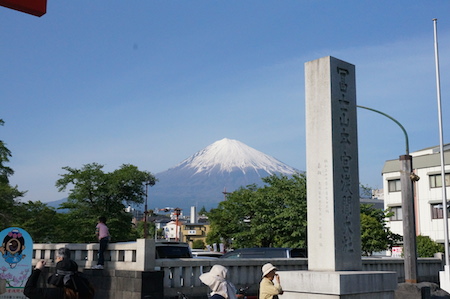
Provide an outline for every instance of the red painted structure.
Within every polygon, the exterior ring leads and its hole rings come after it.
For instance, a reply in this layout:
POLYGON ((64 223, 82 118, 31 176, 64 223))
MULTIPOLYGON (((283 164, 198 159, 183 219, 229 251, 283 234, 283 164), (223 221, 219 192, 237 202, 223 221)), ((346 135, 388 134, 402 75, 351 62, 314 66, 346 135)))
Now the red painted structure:
POLYGON ((23 12, 29 14, 40 17, 46 13, 47 1, 48 0, 0 0, 0 6, 2 6, 23 12))

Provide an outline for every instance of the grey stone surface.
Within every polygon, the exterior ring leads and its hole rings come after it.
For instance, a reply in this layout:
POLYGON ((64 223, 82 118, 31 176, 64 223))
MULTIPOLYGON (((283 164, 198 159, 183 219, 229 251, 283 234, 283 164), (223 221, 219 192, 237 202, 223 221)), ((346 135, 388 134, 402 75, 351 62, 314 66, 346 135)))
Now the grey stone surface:
POLYGON ((347 296, 377 294, 385 294, 383 298, 393 298, 395 290, 397 286, 397 274, 394 272, 379 272, 357 271, 278 271, 286 295, 293 294, 299 295, 304 294, 319 296, 347 296))
POLYGON ((358 160, 355 67, 351 64, 332 57, 325 57, 305 63, 306 125, 307 183, 308 217, 308 248, 309 270, 321 271, 361 270, 361 251, 358 160))
POLYGON ((308 271, 279 272, 285 292, 283 299, 298 298, 321 299, 330 298, 353 299, 393 299, 398 277, 395 272, 362 272, 361 249, 360 220, 358 155, 357 129, 356 78, 354 65, 329 56, 305 63, 306 125, 307 183, 308 223, 308 271))

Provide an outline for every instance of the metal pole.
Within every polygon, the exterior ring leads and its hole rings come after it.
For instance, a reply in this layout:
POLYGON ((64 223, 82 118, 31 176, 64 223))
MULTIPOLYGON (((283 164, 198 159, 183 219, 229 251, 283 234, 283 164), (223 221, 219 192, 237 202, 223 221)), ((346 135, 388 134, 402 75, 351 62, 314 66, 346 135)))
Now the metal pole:
POLYGON ((148 208, 147 204, 148 200, 148 188, 149 182, 146 182, 146 196, 145 203, 144 220, 144 238, 146 239, 148 236, 148 227, 147 223, 148 213, 148 208))
POLYGON ((176 218, 176 233, 175 237, 176 236, 175 240, 178 241, 179 241, 179 217, 181 213, 181 209, 179 208, 175 208, 174 210, 176 218))
POLYGON ((441 170, 442 192, 443 215, 444 229, 445 265, 449 267, 449 248, 448 225, 448 217, 446 189, 445 170, 445 166, 443 144, 443 133, 442 116, 441 101, 440 82, 439 59, 438 48, 437 25, 437 19, 433 19, 434 27, 434 42, 435 54, 436 76, 437 93, 438 115, 439 124, 440 144, 440 150, 441 170))

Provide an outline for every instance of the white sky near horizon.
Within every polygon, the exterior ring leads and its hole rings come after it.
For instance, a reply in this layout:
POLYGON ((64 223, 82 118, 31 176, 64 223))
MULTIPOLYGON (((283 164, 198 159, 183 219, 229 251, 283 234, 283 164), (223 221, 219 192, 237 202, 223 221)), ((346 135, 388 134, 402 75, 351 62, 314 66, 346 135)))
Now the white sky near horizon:
MULTIPOLYGON (((439 144, 432 18, 438 18, 439 45, 444 131, 444 142, 450 142, 449 114, 450 104, 450 1, 305 1, 301 0, 197 1, 58 1, 48 0, 47 14, 39 18, 0 6, 0 102, 0 118, 6 122, 0 129, 0 136, 13 155, 8 165, 16 171, 10 182, 28 193, 22 200, 49 202, 66 197, 68 192, 59 193, 54 185, 64 166, 79 168, 84 164, 95 162, 105 165, 105 171, 111 171, 123 164, 132 164, 155 174, 167 170, 201 149, 223 138, 236 139, 297 169, 305 170, 304 62, 327 56, 332 56, 356 65, 357 104, 383 111, 396 119, 408 130, 410 152, 439 144)), ((386 160, 396 159, 405 153, 404 135, 395 123, 376 113, 358 109, 360 183, 375 188, 382 188, 381 170, 386 160)))

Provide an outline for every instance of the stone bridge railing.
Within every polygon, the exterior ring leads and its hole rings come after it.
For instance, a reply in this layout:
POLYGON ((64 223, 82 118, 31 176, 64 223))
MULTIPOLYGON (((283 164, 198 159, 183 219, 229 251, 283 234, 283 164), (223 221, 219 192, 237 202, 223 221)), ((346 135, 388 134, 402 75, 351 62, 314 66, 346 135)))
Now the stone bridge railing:
MULTIPOLYGON (((34 244, 33 251, 33 264, 42 259, 46 260, 50 267, 54 266, 55 254, 58 248, 65 247, 70 248, 72 257, 78 264, 81 270, 89 275, 97 276, 101 273, 111 278, 123 275, 128 271, 133 273, 159 271, 163 275, 162 283, 164 291, 164 298, 173 298, 178 292, 182 292, 193 298, 199 298, 207 292, 207 287, 202 284, 198 277, 204 272, 208 272, 214 264, 221 264, 228 268, 229 278, 237 287, 248 286, 255 292, 261 278, 261 266, 269 260, 262 259, 155 259, 155 253, 154 240, 144 239, 139 239, 134 242, 113 243, 109 244, 108 250, 105 255, 105 270, 87 270, 96 264, 98 248, 98 244, 34 244)), ((399 282, 404 282, 404 268, 403 259, 397 258, 363 258, 363 271, 392 271, 397 272, 399 282)), ((419 281, 425 281, 438 282, 439 272, 443 267, 442 260, 437 258, 419 259, 418 263, 419 281)), ((287 270, 307 270, 307 259, 297 258, 293 259, 271 259, 270 262, 277 266, 280 271, 287 270)), ((103 290, 104 298, 112 298, 109 290, 103 290)), ((140 292, 139 286, 129 291, 140 292)), ((126 283, 120 288, 129 288, 126 283)), ((108 287, 113 288, 115 284, 111 283, 108 287)), ((142 286, 147 282, 142 281, 142 286)), ((120 291, 116 289, 116 293, 120 291)))

